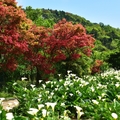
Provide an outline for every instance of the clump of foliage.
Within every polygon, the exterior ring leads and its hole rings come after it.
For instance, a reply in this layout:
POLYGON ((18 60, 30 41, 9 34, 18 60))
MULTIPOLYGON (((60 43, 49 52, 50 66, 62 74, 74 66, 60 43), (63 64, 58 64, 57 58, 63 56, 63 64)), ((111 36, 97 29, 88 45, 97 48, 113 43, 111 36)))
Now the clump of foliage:
POLYGON ((1 16, 0 23, 0 85, 5 84, 5 81, 7 81, 11 79, 13 79, 13 77, 19 77, 19 74, 16 72, 16 76, 13 71, 17 71, 16 70, 19 64, 25 64, 25 62, 23 62, 23 57, 25 52, 28 51, 28 37, 27 39, 28 30, 32 24, 33 24, 31 20, 26 18, 26 14, 24 12, 21 7, 17 6, 16 1, 14 0, 0 0, 0 18, 1 16), (13 72, 10 72, 11 71, 13 72))
POLYGON ((120 52, 117 52, 110 54, 109 59, 108 57, 107 61, 110 65, 112 68, 119 70, 120 68, 120 52))
POLYGON ((27 39, 25 38, 26 34, 26 31, 32 23, 31 20, 27 19, 25 14, 23 10, 19 7, 17 6, 15 0, 2 0, 4 1, 0 1, 0 17, 1 15, 0 24, 1 22, 0 29, 0 67, 1 69, 14 71, 17 67, 17 64, 20 59, 18 58, 21 56, 27 51, 28 51, 27 39))
MULTIPOLYGON (((54 79, 41 84, 38 88, 33 84, 27 83, 26 78, 22 78, 23 81, 17 81, 9 83, 9 86, 6 86, 10 92, 12 94, 18 99, 20 103, 18 107, 19 108, 10 109, 10 106, 8 111, 3 111, 2 107, 1 109, 0 107, 0 115, 6 115, 6 113, 12 112, 14 116, 15 120, 19 118, 24 118, 25 120, 30 119, 35 119, 52 120, 50 119, 64 120, 65 118, 70 120, 75 119, 93 119, 91 120, 98 119, 96 120, 107 119, 111 120, 114 119, 119 119, 120 115, 120 91, 120 71, 116 71, 112 69, 110 70, 105 72, 100 74, 101 75, 91 76, 87 75, 81 78, 77 76, 70 71, 69 71, 64 79, 61 79, 61 74, 58 79, 54 79)), ((38 81, 41 83, 42 81, 43 80, 38 81)))

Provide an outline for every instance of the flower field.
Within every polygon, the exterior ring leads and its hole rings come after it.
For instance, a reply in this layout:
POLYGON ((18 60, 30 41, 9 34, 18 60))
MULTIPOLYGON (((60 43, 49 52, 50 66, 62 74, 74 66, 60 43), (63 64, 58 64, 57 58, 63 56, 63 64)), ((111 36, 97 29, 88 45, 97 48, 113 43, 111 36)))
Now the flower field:
POLYGON ((112 69, 110 70, 105 72, 98 75, 92 76, 85 76, 81 78, 78 77, 70 71, 68 71, 68 75, 63 79, 62 80, 60 74, 58 81, 57 79, 43 83, 42 80, 39 80, 40 85, 41 86, 37 87, 33 84, 31 84, 23 78, 22 78, 21 82, 20 80, 15 82, 10 82, 7 88, 5 88, 7 92, 9 92, 14 98, 18 99, 19 103, 20 104, 15 107, 10 107, 10 103, 5 111, 2 107, 2 104, 4 100, 4 98, 0 98, 0 105, 1 103, 0 112, 0 120, 119 120, 120 118, 120 71, 116 71, 112 69))

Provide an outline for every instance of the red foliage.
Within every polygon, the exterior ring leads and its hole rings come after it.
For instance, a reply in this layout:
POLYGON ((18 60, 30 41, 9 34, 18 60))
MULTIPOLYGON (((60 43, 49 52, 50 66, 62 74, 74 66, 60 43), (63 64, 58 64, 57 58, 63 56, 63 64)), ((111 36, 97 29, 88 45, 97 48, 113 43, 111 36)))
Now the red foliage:
POLYGON ((26 52, 26 59, 34 66, 38 68, 46 73, 53 73, 55 70, 55 68, 53 68, 54 64, 59 62, 64 61, 67 59, 72 60, 76 60, 80 58, 81 56, 81 52, 89 56, 91 55, 91 50, 94 46, 94 38, 91 36, 86 34, 86 31, 84 27, 80 24, 75 24, 77 25, 72 24, 72 22, 68 22, 64 19, 55 24, 52 30, 44 27, 38 27, 34 26, 29 29, 29 33, 27 37, 28 39, 29 37, 28 45, 29 43, 29 50, 30 51, 26 52), (29 36, 30 34, 30 38, 29 36))
POLYGON ((103 63, 104 62, 100 60, 96 60, 92 68, 91 67, 91 72, 92 74, 99 73, 100 72, 100 68, 103 63))
POLYGON ((16 70, 17 66, 17 61, 13 58, 9 58, 5 64, 3 64, 3 67, 6 71, 6 69, 12 71, 16 70))
POLYGON ((3 55, 4 57, 4 62, 6 62, 7 63, 3 63, 1 62, 0 64, 6 64, 4 65, 6 66, 2 65, 12 71, 16 69, 17 60, 19 56, 23 54, 27 51, 28 51, 27 39, 25 39, 25 37, 27 33, 26 27, 23 27, 24 23, 27 27, 28 26, 32 25, 32 22, 26 18, 26 15, 22 9, 16 5, 16 1, 14 0, 0 0, 0 55, 3 55), (13 61, 12 64, 10 57, 12 57, 13 61), (10 61, 10 65, 9 63, 10 61), (14 63, 15 61, 15 65, 14 63))
POLYGON ((92 52, 92 50, 90 49, 86 49, 82 52, 84 52, 84 54, 88 55, 86 56, 91 56, 92 52))
POLYGON ((51 56, 53 61, 55 62, 59 62, 59 61, 71 58, 73 60, 79 59, 80 57, 79 51, 87 55, 88 56, 90 56, 92 52, 91 50, 94 46, 94 41, 95 41, 93 37, 89 35, 86 34, 86 31, 84 27, 80 24, 72 24, 72 22, 68 22, 64 19, 55 24, 54 26, 51 33, 48 37, 45 42, 46 42, 47 46, 47 53, 51 56), (64 56, 63 54, 64 52, 64 56))
POLYGON ((74 60, 78 59, 82 56, 79 54, 75 53, 71 55, 71 59, 74 60))
POLYGON ((61 53, 60 53, 54 57, 53 58, 52 60, 55 62, 59 62, 65 60, 66 58, 65 54, 61 53))

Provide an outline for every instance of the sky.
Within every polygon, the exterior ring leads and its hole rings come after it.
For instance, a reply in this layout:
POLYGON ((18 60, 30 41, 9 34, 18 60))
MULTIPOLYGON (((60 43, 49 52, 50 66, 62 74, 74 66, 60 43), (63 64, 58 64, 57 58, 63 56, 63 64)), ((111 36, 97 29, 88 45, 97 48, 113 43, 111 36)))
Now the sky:
POLYGON ((26 6, 31 6, 31 7, 36 9, 37 8, 41 8, 57 10, 63 10, 63 11, 72 13, 80 16, 83 17, 93 23, 99 23, 101 22, 105 24, 105 25, 109 25, 116 28, 120 28, 120 0, 15 0, 19 3, 17 4, 21 6, 24 8, 28 7, 26 6))

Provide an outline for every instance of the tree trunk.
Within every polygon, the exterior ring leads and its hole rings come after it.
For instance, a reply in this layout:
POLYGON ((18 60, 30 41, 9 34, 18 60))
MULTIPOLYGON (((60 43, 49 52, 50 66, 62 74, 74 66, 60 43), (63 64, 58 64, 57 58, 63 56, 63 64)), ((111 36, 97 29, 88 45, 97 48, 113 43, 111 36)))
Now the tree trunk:
POLYGON ((36 66, 36 73, 37 71, 36 76, 36 86, 40 85, 39 84, 39 80, 43 79, 42 78, 42 77, 40 73, 38 68, 36 66))

